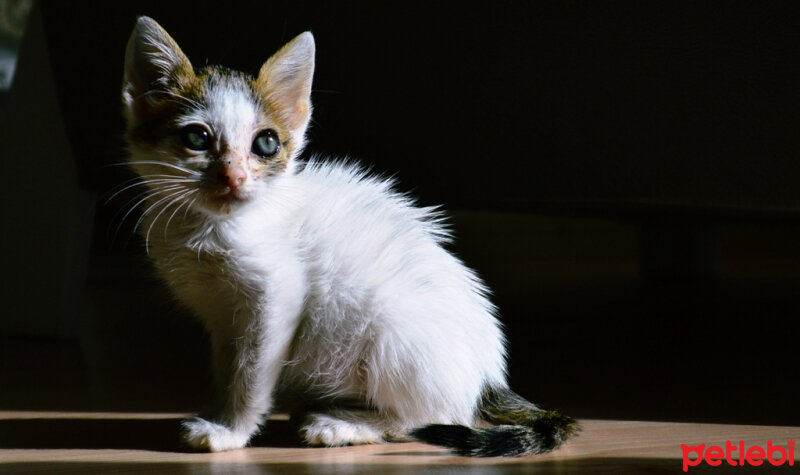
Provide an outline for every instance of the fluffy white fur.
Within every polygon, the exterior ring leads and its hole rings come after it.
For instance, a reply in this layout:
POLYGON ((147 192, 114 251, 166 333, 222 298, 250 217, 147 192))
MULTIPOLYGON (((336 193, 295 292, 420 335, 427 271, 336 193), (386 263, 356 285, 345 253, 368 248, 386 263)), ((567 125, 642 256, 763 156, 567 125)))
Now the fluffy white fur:
MULTIPOLYGON (((363 174, 342 164, 311 163, 298 173, 275 178, 247 205, 229 216, 219 217, 192 213, 184 222, 172 222, 165 242, 157 224, 150 250, 164 278, 209 327, 221 380, 233 368, 230 400, 219 426, 204 421, 188 422, 190 443, 216 451, 243 446, 270 408, 270 397, 282 371, 286 383, 321 396, 355 399, 375 408, 393 422, 395 434, 427 423, 473 424, 483 386, 505 387, 502 336, 478 278, 439 245, 444 233, 428 210, 413 207, 407 199, 392 192, 387 182, 365 178, 363 174)), ((338 445, 365 441, 364 435, 320 435, 322 428, 307 428, 307 441, 338 445)), ((311 425, 336 429, 331 418, 314 420, 311 425)), ((339 430, 349 434, 352 424, 344 424, 339 430)))
MULTIPOLYGON (((410 199, 392 190, 391 182, 370 176, 351 163, 316 160, 289 166, 285 172, 257 180, 249 175, 244 185, 246 199, 223 211, 200 205, 197 196, 203 192, 195 186, 203 160, 181 160, 156 147, 134 142, 130 143, 132 163, 152 189, 141 227, 157 269, 176 294, 204 323, 211 338, 216 376, 227 393, 221 410, 212 421, 197 418, 185 422, 185 440, 196 448, 218 451, 244 447, 271 409, 276 388, 289 388, 319 399, 357 401, 363 409, 311 414, 302 432, 308 443, 332 445, 371 443, 404 437, 408 430, 429 423, 474 425, 482 391, 487 387, 506 387, 504 340, 484 286, 475 274, 441 246, 448 236, 436 210, 416 207, 410 199)), ((237 150, 248 150, 257 127, 256 104, 233 82, 219 84, 184 120, 211 124, 237 150)), ((289 73, 304 76, 294 82, 304 89, 313 70, 313 38, 307 32, 271 60, 289 73)), ((131 41, 147 41, 151 46, 162 30, 152 20, 141 19, 131 41)), ((136 88, 126 82, 124 91, 130 128, 142 119, 135 114, 136 88)), ((183 61, 182 53, 170 50, 162 56, 148 52, 162 71, 170 71, 169 62, 183 61)), ((301 144, 307 121, 300 118, 291 132, 301 144)), ((289 102, 284 120, 292 118, 294 103, 289 102)), ((301 100, 308 100, 308 91, 300 90, 301 100)))

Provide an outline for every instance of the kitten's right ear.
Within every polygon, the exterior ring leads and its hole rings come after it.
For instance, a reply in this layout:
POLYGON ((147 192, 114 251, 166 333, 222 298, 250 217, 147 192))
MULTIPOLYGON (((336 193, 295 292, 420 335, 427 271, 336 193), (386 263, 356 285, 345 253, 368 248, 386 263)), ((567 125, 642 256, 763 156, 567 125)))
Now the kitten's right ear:
POLYGON ((184 86, 194 78, 194 72, 191 64, 177 44, 159 24, 149 17, 139 17, 127 44, 122 92, 122 97, 129 120, 143 112, 142 108, 146 108, 168 98, 159 92, 169 93, 171 89, 176 89, 184 86), (151 90, 157 93, 151 95, 151 90))

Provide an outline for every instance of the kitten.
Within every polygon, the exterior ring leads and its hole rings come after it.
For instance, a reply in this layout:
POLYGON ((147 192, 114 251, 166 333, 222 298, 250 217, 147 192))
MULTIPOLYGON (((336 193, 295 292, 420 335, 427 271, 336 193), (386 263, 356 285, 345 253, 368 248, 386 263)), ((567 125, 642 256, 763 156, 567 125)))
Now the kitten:
POLYGON ((276 393, 291 392, 326 409, 309 414, 300 433, 308 444, 330 446, 416 439, 450 447, 462 454, 482 456, 534 454, 554 449, 579 429, 575 421, 556 412, 542 410, 509 390, 506 381, 504 339, 486 288, 476 275, 441 246, 449 237, 435 209, 415 207, 409 198, 393 191, 391 182, 371 177, 354 165, 318 161, 298 162, 311 112, 310 95, 316 45, 308 31, 293 39, 264 64, 256 78, 220 67, 194 69, 173 39, 152 18, 139 18, 127 46, 122 94, 132 166, 148 189, 141 230, 155 267, 179 299, 198 315, 210 335, 215 375, 225 394, 220 412, 212 419, 195 418, 184 422, 184 440, 195 449, 222 451, 244 447, 272 408, 276 393), (500 425, 476 428, 483 421, 500 425))

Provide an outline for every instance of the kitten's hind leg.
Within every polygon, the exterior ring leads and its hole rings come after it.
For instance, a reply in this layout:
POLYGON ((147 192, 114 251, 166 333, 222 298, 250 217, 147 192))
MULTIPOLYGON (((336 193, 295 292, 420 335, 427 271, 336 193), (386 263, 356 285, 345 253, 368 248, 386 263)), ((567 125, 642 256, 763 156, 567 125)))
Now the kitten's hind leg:
POLYGON ((300 431, 302 438, 310 445, 338 446, 349 445, 374 444, 404 439, 405 435, 390 418, 372 410, 336 409, 322 413, 312 413, 308 415, 300 431))

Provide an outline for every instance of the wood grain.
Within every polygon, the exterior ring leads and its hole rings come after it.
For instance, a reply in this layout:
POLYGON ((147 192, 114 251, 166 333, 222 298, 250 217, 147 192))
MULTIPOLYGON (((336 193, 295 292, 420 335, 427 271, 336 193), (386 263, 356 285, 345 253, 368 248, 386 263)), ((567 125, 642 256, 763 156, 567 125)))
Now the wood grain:
MULTIPOLYGON (((251 448, 223 453, 190 453, 181 450, 177 437, 178 422, 186 414, 166 413, 0 411, 0 473, 66 473, 70 474, 111 473, 215 474, 220 473, 264 474, 279 473, 481 473, 498 474, 515 473, 682 473, 681 443, 692 445, 704 443, 724 446, 726 440, 744 440, 746 445, 766 445, 768 439, 785 447, 787 440, 800 438, 800 428, 793 427, 594 420, 581 421, 583 428, 581 435, 553 453, 531 457, 478 459, 454 456, 446 450, 419 443, 407 443, 331 448, 304 448, 293 433, 294 427, 286 417, 279 415, 270 419, 264 434, 256 438, 251 448)), ((788 472, 796 467, 730 467, 726 465, 711 467, 704 463, 689 469, 689 473, 755 472, 759 473, 788 472)))

